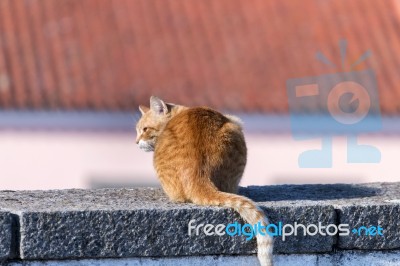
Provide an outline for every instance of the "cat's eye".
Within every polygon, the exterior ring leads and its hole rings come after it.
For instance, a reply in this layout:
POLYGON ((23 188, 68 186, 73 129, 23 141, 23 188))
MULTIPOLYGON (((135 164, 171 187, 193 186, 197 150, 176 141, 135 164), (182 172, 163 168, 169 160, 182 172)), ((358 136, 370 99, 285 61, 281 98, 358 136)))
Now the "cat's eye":
POLYGON ((149 129, 146 127, 145 127, 143 128, 143 132, 145 132, 149 129))

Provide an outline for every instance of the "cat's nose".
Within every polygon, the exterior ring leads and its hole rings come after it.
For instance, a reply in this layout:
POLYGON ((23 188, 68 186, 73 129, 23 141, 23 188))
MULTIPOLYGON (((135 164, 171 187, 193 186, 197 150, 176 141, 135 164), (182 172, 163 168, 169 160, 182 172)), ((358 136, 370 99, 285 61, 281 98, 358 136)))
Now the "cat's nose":
POLYGON ((139 144, 139 140, 140 142, 139 138, 136 138, 136 144, 139 144))

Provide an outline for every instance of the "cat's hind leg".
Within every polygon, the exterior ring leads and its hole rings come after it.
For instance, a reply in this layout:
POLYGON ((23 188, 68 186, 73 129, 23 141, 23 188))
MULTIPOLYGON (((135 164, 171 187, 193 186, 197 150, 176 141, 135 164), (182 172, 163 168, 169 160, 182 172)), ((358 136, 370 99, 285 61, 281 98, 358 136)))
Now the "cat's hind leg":
POLYGON ((178 179, 171 176, 167 177, 168 176, 160 176, 159 179, 161 182, 162 187, 164 191, 172 202, 187 202, 185 194, 182 186, 179 180, 178 179))

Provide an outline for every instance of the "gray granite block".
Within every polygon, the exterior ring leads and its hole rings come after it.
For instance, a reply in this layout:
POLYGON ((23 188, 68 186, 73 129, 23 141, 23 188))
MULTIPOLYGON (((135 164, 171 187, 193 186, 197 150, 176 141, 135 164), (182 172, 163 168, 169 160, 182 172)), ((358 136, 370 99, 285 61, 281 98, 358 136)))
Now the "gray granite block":
MULTIPOLYGON (((68 190, 16 192, 11 196, 19 199, 19 202, 8 203, 8 208, 18 210, 20 218, 20 255, 22 259, 58 259, 147 256, 169 256, 225 254, 253 254, 256 250, 255 240, 246 241, 245 236, 208 236, 202 232, 198 235, 188 236, 188 224, 193 218, 196 224, 207 223, 215 225, 233 223, 237 221, 244 223, 236 212, 227 208, 197 206, 193 204, 176 204, 169 202, 160 189, 147 189, 139 188, 135 189, 68 190)), ((334 222, 334 209, 330 206, 315 206, 296 204, 288 206, 285 202, 277 203, 259 202, 260 206, 266 209, 271 222, 280 221, 286 223, 301 222, 306 224, 310 222, 334 222)), ((333 237, 305 237, 301 235, 289 237, 284 243, 277 236, 275 252, 291 253, 296 252, 324 252, 332 250, 333 237)))
MULTIPOLYGON (((170 208, 164 208, 161 203, 157 208, 150 209, 144 208, 133 210, 109 210, 26 212, 22 213, 21 226, 21 259, 56 259, 79 258, 120 257, 145 256, 175 256, 225 254, 251 254, 256 252, 254 240, 246 241, 245 236, 207 236, 204 232, 200 231, 199 235, 195 235, 195 229, 189 237, 188 225, 191 220, 195 220, 194 225, 205 224, 219 225, 237 222, 244 223, 234 211, 228 209, 180 205, 170 208)), ((296 221, 306 224, 320 221, 330 223, 334 222, 334 211, 332 207, 296 206, 292 207, 278 207, 267 210, 272 221, 277 220, 287 223, 292 223, 296 221)), ((305 252, 309 253, 331 251, 333 243, 333 237, 307 236, 300 235, 288 237, 284 243, 278 236, 275 247, 275 252, 292 253, 305 252)))
POLYGON ((290 185, 242 188, 243 193, 258 202, 275 200, 275 203, 280 202, 287 205, 292 204, 310 204, 316 206, 332 206, 336 213, 336 224, 348 224, 350 231, 348 235, 336 235, 337 245, 333 248, 346 249, 400 249, 400 183, 394 182, 392 183, 345 184, 311 185, 290 185), (362 226, 369 228, 379 225, 383 228, 383 236, 378 235, 374 236, 365 236, 365 229, 360 229, 361 234, 351 232, 354 229, 358 230, 362 226))
POLYGON ((227 213, 211 209, 179 208, 173 209, 164 209, 106 210, 77 212, 73 211, 59 212, 23 213, 21 233, 21 257, 25 259, 51 259, 84 258, 122 257, 145 256, 167 256, 213 254, 237 254, 243 250, 238 241, 228 242, 229 239, 223 239, 201 235, 197 237, 189 237, 187 231, 188 223, 192 218, 200 222, 217 223, 226 220, 227 213))
POLYGON ((13 245, 13 234, 12 221, 12 217, 10 213, 6 212, 0 211, 0 261, 2 261, 6 260, 12 256, 13 256, 12 243, 13 245))
POLYGON ((351 232, 349 236, 339 236, 338 243, 338 247, 342 249, 366 249, 371 250, 396 249, 400 248, 400 204, 391 204, 376 205, 372 204, 349 206, 343 206, 338 209, 338 214, 340 223, 345 224, 349 224, 351 232), (382 228, 380 230, 378 226, 382 228))
MULTIPOLYGON (((319 222, 323 226, 332 224, 336 224, 336 215, 333 206, 303 205, 303 206, 295 204, 295 205, 288 207, 282 207, 274 205, 275 206, 265 208, 267 214, 271 223, 277 224, 281 221, 283 225, 290 225, 294 227, 295 223, 304 225, 306 227, 312 224, 319 226, 319 222)), ((323 236, 318 233, 314 235, 304 235, 304 230, 300 226, 297 232, 297 236, 293 235, 286 237, 284 242, 282 236, 275 237, 274 250, 277 253, 314 253, 331 252, 337 237, 328 235, 323 236)), ((309 228, 310 232, 314 232, 314 228, 309 228)))

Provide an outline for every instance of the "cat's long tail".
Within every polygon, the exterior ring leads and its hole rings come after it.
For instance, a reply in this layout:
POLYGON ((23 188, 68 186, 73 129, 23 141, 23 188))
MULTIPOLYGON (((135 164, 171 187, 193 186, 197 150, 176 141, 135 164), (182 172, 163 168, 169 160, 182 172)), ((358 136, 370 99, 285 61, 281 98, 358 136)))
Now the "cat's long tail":
MULTIPOLYGON (((203 187, 201 191, 193 193, 191 199, 193 203, 201 205, 207 205, 222 206, 232 208, 239 213, 242 218, 249 224, 254 225, 260 222, 263 226, 267 226, 269 223, 263 211, 255 205, 254 201, 242 196, 218 191, 214 186, 208 186, 207 190, 203 187)), ((257 244, 258 250, 257 255, 261 265, 264 266, 272 266, 273 264, 272 256, 273 246, 273 238, 265 232, 265 235, 257 234, 257 244)))

